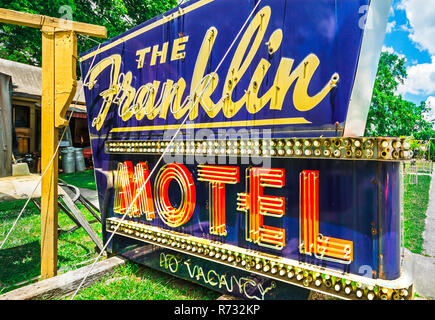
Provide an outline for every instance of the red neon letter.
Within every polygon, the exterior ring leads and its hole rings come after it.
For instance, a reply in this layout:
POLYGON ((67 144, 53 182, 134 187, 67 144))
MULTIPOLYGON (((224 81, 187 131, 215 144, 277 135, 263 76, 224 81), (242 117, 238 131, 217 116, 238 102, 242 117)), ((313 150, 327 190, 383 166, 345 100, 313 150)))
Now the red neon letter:
POLYGON ((226 211, 225 204, 225 184, 235 184, 239 182, 239 167, 214 166, 200 165, 198 172, 199 180, 202 181, 209 182, 209 210, 210 234, 225 236, 226 234, 225 215, 226 211))
POLYGON ((314 254, 316 258, 347 264, 353 260, 353 242, 324 236, 319 233, 319 171, 304 170, 300 175, 300 218, 302 225, 302 235, 300 235, 300 253, 310 255, 314 254))
POLYGON ((156 205, 158 214, 164 223, 173 228, 178 227, 186 223, 191 217, 194 211, 196 203, 196 191, 192 176, 186 167, 181 164, 174 163, 165 165, 161 168, 156 178, 156 182, 154 186, 154 191, 156 198, 156 205), (177 182, 180 188, 182 196, 181 206, 177 210, 171 205, 168 194, 169 186, 172 181, 177 182))
POLYGON ((155 218, 154 207, 152 199, 150 182, 148 178, 149 174, 147 163, 139 163, 136 167, 133 174, 133 165, 131 161, 127 161, 119 164, 118 167, 115 183, 114 212, 118 214, 125 214, 126 210, 131 206, 131 208, 128 214, 131 217, 140 217, 141 213, 145 213, 147 221, 155 218), (132 202, 136 197, 137 193, 143 186, 143 188, 136 200, 132 206, 132 202))
POLYGON ((285 184, 285 169, 252 168, 247 170, 246 175, 247 178, 246 193, 238 193, 238 205, 237 210, 246 212, 246 240, 256 243, 261 246, 269 247, 275 249, 282 249, 285 245, 285 230, 283 229, 263 225, 263 216, 283 217, 285 213, 285 199, 281 197, 269 196, 263 195, 263 187, 282 188, 285 184))
POLYGON ((140 211, 145 214, 147 220, 152 221, 155 217, 155 212, 154 207, 151 190, 151 186, 149 176, 149 169, 147 163, 139 163, 135 169, 135 186, 136 190, 135 194, 140 190, 141 190, 137 200, 139 202, 138 206, 140 207, 140 211))

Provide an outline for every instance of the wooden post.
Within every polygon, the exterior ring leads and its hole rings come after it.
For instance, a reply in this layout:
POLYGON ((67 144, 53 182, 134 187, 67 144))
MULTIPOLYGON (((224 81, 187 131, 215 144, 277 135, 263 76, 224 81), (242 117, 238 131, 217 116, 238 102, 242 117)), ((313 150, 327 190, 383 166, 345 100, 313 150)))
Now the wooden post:
POLYGON ((107 32, 104 27, 49 17, 18 12, 4 9, 0 9, 0 22, 21 25, 41 29, 42 33, 42 100, 41 115, 42 119, 41 136, 41 173, 47 171, 43 177, 41 185, 41 275, 42 279, 52 277, 57 274, 57 261, 58 193, 57 185, 58 181, 58 155, 57 151, 58 137, 58 130, 68 125, 65 115, 72 101, 76 91, 77 34, 81 34, 99 37, 107 37, 107 32))
POLYGON ((58 169, 58 157, 57 155, 51 160, 56 151, 58 140, 58 129, 55 124, 55 30, 51 27, 44 27, 42 30, 42 59, 43 63, 42 84, 42 95, 41 118, 42 122, 41 131, 41 139, 43 139, 41 145, 41 174, 47 170, 42 179, 41 188, 41 276, 43 279, 52 277, 57 274, 57 243, 58 233, 57 229, 58 223, 58 209, 57 205, 58 193, 57 187, 58 169))

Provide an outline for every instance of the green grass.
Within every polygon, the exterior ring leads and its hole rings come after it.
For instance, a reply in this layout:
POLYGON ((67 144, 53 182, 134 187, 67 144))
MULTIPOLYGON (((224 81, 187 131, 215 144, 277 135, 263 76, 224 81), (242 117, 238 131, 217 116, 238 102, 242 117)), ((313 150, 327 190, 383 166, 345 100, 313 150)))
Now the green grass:
POLYGON ((61 174, 60 173, 59 178, 67 183, 75 186, 81 188, 86 188, 94 190, 98 190, 96 188, 96 184, 94 175, 94 171, 92 168, 91 170, 87 170, 83 172, 77 172, 69 174, 61 174))
POLYGON ((404 196, 404 246, 414 253, 422 254, 423 250, 423 234, 425 227, 426 212, 429 199, 429 192, 431 181, 431 177, 428 175, 420 175, 418 178, 418 183, 413 185, 407 184, 405 185, 404 196))
MULTIPOLYGON (((0 294, 15 289, 20 282, 30 281, 34 278, 40 276, 40 238, 41 226, 40 213, 30 201, 27 207, 0 253, 0 294)), ((86 233, 82 227, 74 232, 60 234, 58 242, 58 269, 65 270, 74 269, 74 265, 90 259, 95 255, 94 244, 86 233)), ((26 200, 6 202, 0 202, 0 242, 4 239, 18 215, 26 200)), ((62 229, 68 229, 76 225, 60 209, 59 211, 59 224, 62 229)), ((97 223, 91 225, 101 238, 101 225, 97 223)), ((89 221, 94 219, 80 204, 79 207, 89 221)))
POLYGON ((143 267, 131 262, 127 262, 126 264, 117 268, 114 273, 106 276, 93 285, 80 291, 74 300, 212 300, 218 298, 221 294, 192 283, 188 282, 149 268, 143 267))

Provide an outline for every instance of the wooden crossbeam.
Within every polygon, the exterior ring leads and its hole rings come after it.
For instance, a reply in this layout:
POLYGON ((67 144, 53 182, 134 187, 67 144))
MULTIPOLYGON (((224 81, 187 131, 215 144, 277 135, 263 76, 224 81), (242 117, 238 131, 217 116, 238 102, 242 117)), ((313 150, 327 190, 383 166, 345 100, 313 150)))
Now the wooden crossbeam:
POLYGON ((40 15, 26 13, 0 8, 0 23, 5 23, 18 25, 41 29, 43 26, 50 27, 67 31, 74 31, 75 33, 85 35, 103 38, 107 38, 107 31, 105 27, 96 25, 62 19, 40 15))

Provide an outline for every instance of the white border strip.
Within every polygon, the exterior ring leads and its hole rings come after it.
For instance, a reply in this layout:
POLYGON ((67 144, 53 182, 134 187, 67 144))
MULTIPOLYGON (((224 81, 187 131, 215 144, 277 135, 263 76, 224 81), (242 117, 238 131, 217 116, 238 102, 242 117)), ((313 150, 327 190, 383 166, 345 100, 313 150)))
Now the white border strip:
POLYGON ((393 0, 371 0, 371 2, 367 16, 367 21, 364 32, 358 65, 346 119, 343 137, 358 137, 364 135, 376 76, 382 48, 384 42, 389 14, 393 0))

